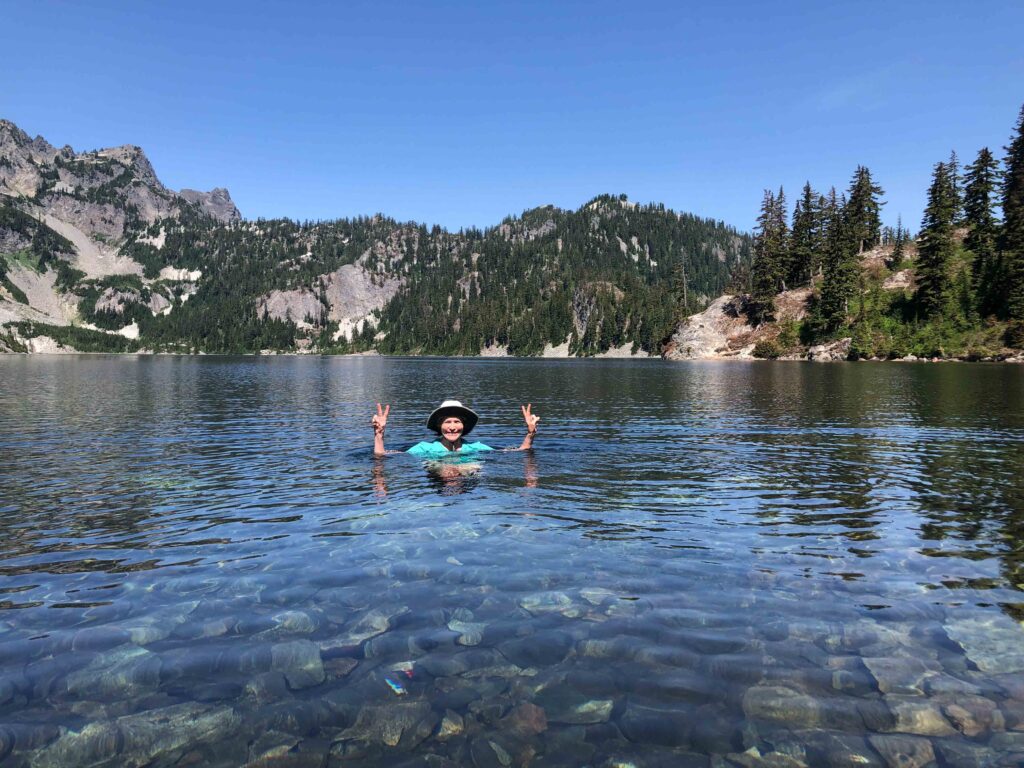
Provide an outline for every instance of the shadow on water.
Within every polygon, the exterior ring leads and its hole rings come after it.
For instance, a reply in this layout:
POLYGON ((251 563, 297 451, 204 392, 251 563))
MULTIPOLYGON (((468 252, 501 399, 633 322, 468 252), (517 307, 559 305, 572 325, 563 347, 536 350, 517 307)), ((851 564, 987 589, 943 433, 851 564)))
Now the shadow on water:
POLYGON ((920 765, 1012 764, 1024 754, 1023 642, 1024 372, 1019 367, 936 365, 666 364, 654 361, 146 358, 92 356, 72 359, 0 358, 0 575, 0 759, 5 765, 242 763, 266 758, 377 764, 430 758, 461 765, 756 764, 806 765, 891 763, 912 752, 920 765), (390 402, 389 447, 407 446, 426 436, 422 419, 437 402, 456 395, 483 415, 475 436, 496 447, 517 446, 523 432, 519 403, 529 400, 543 420, 534 451, 485 454, 466 462, 424 462, 409 456, 372 457, 369 415, 375 401, 390 402))

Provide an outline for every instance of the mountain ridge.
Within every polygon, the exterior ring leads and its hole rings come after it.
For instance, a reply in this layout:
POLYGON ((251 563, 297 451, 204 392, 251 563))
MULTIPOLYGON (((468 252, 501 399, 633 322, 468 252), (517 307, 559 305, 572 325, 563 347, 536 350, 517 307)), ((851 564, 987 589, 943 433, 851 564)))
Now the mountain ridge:
POLYGON ((724 289, 733 268, 751 258, 749 236, 714 220, 629 201, 624 195, 600 195, 573 211, 542 204, 485 229, 451 231, 379 215, 312 223, 278 219, 243 220, 226 189, 171 191, 162 184, 142 148, 132 144, 80 153, 68 147, 57 149, 42 137, 31 138, 9 121, 0 121, 0 321, 8 350, 36 348, 30 339, 47 336, 46 347, 193 352, 364 352, 476 355, 484 351, 529 355, 561 350, 574 355, 606 354, 612 349, 655 355, 688 301, 693 310, 724 289))

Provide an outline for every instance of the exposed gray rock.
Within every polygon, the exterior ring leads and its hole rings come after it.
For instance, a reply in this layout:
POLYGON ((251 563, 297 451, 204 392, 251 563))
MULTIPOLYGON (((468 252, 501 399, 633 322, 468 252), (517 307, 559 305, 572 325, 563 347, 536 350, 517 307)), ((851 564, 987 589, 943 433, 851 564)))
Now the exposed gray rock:
POLYGON ((111 312, 119 315, 124 313, 126 307, 130 304, 141 302, 141 295, 139 291, 133 290, 121 290, 113 288, 106 288, 97 300, 94 306, 95 312, 111 312))
POLYGON ((153 291, 150 296, 148 307, 153 314, 158 314, 171 305, 171 301, 165 296, 157 291, 153 291))
MULTIPOLYGON (((10 121, 0 119, 0 156, 4 161, 0 166, 0 194, 26 198, 34 204, 33 216, 59 221, 82 235, 82 239, 72 238, 81 258, 75 263, 91 277, 134 270, 123 268, 94 272, 90 268, 96 260, 81 253, 83 242, 88 242, 113 260, 128 223, 128 210, 146 222, 176 215, 186 203, 193 203, 224 222, 241 218, 227 191, 219 188, 207 193, 186 190, 180 195, 162 185, 144 152, 134 144, 76 154, 69 146, 58 151, 42 138, 31 139, 10 121), (89 199, 88 193, 102 189, 102 200, 89 199)), ((67 238, 69 232, 58 229, 67 238)))
POLYGON ((810 347, 807 353, 807 359, 812 361, 821 362, 826 362, 843 361, 848 359, 852 339, 848 337, 841 339, 810 347))
POLYGON ((326 309, 315 292, 308 288, 302 288, 288 291, 275 290, 260 299, 257 310, 260 315, 266 314, 270 318, 287 322, 291 322, 301 327, 311 327, 319 324, 322 315, 326 309))
POLYGON ((231 198, 230 194, 227 189, 218 187, 206 192, 189 189, 182 189, 178 194, 188 202, 198 205, 204 212, 225 223, 230 223, 241 219, 241 214, 231 198))
POLYGON ((330 309, 329 319, 341 322, 364 318, 374 311, 383 308, 400 289, 402 282, 388 275, 370 273, 360 265, 354 264, 344 266, 322 278, 324 289, 330 309))
POLYGON ((881 286, 885 290, 903 290, 912 289, 916 286, 911 269, 905 269, 894 273, 885 279, 881 286))
POLYGON ((736 308, 740 297, 724 295, 715 300, 702 312, 691 316, 681 323, 671 338, 668 351, 664 354, 666 359, 675 360, 714 358, 728 356, 730 339, 750 330, 746 317, 736 308))

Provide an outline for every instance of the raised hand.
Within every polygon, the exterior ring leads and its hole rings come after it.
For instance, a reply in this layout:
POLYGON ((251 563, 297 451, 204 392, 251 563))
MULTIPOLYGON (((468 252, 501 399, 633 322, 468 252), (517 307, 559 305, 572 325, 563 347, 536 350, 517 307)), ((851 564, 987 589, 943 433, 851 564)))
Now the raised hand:
POLYGON ((383 436, 386 427, 390 406, 389 404, 383 407, 381 403, 377 402, 377 414, 372 417, 371 421, 375 435, 383 436))
POLYGON ((531 413, 532 404, 528 404, 525 406, 521 406, 521 410, 526 424, 528 434, 534 434, 537 429, 537 424, 539 421, 539 417, 531 413))

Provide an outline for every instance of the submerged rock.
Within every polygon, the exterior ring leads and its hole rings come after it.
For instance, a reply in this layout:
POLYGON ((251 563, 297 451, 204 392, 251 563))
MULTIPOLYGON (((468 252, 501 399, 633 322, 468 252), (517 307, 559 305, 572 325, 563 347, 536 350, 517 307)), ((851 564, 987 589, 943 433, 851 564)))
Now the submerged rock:
POLYGON ((541 667, 561 663, 571 651, 574 644, 572 636, 565 632, 557 631, 546 631, 525 638, 509 640, 500 644, 498 648, 503 655, 515 664, 524 667, 541 667))
POLYGON ((1019 673, 1024 671, 1024 629, 1011 619, 1001 614, 988 614, 983 617, 963 618, 950 621, 944 627, 948 636, 962 648, 967 658, 983 672, 993 674, 1019 673))
POLYGON ((570 597, 562 592, 541 592, 525 596, 519 602, 520 606, 533 615, 541 615, 551 613, 559 613, 568 617, 580 616, 581 610, 574 605, 570 597))
POLYGON ((956 732, 943 715, 938 705, 930 700, 917 697, 904 697, 888 696, 885 700, 896 719, 891 731, 926 736, 948 736, 956 732))
POLYGON ((465 646, 473 646, 477 645, 482 641, 484 632, 486 625, 480 622, 462 621, 453 619, 447 623, 448 629, 459 634, 455 643, 465 646))
POLYGON ((319 649, 315 643, 307 640, 297 640, 289 642, 277 644, 271 647, 272 668, 276 671, 283 673, 291 689, 301 689, 322 683, 326 677, 319 649))
POLYGON ((613 701, 609 699, 593 699, 567 685, 556 685, 540 691, 535 702, 542 707, 548 721, 576 725, 606 722, 612 713, 613 701))
POLYGON ((470 749, 470 754, 474 768, 508 768, 512 763, 512 757, 502 746, 495 741, 482 737, 478 737, 471 742, 470 749))
POLYGON ((135 697, 147 691, 154 690, 159 686, 161 675, 161 660, 156 654, 133 645, 123 645, 99 656, 84 668, 69 675, 67 679, 68 693, 82 698, 105 697, 117 696, 123 698, 135 697))
POLYGON ((33 759, 32 765, 41 768, 62 768, 70 766, 102 764, 113 760, 122 751, 124 744, 124 737, 115 722, 89 723, 79 731, 67 731, 48 748, 33 759))
POLYGON ((818 736, 812 736, 807 746, 808 759, 811 765, 827 768, 881 768, 883 762, 864 737, 848 734, 825 733, 818 736))
POLYGON ((872 675, 880 692, 885 693, 910 694, 922 694, 924 690, 924 680, 935 673, 933 666, 915 658, 899 657, 875 657, 873 658, 864 658, 863 662, 872 675))
POLYGON ((957 697, 953 702, 945 704, 942 708, 943 712, 955 728, 966 736, 973 738, 989 731, 1001 731, 1005 729, 1006 725, 1004 716, 995 703, 981 696, 962 695, 957 697))
POLYGON ((518 705, 505 717, 501 721, 501 725, 509 731, 521 737, 526 737, 539 734, 547 730, 548 726, 547 718, 544 709, 529 702, 523 702, 518 705))
POLYGON ((931 741, 925 738, 913 736, 893 735, 870 735, 868 739, 874 748, 882 757, 889 768, 923 768, 935 761, 935 754, 931 741))
POLYGON ((455 736, 461 735, 464 730, 464 722, 462 717, 451 709, 447 709, 438 728, 436 738, 443 741, 455 736))
POLYGON ((247 768, 255 763, 269 766, 278 764, 277 758, 281 758, 299 743, 300 737, 293 734, 272 730, 260 734, 249 746, 249 763, 247 768))
POLYGON ((333 654, 356 648, 367 640, 382 634, 391 628, 395 619, 407 613, 409 609, 403 606, 387 610, 378 608, 372 609, 363 614, 342 633, 334 637, 319 641, 320 648, 326 653, 333 654))
POLYGON ((993 751, 988 747, 960 740, 937 740, 935 747, 944 764, 957 768, 988 768, 993 765, 993 751))
POLYGON ((815 728, 822 724, 822 708, 819 702, 812 697, 781 686, 756 686, 747 690, 743 698, 743 710, 749 718, 783 723, 791 727, 815 728))
POLYGON ((671 747, 686 746, 689 742, 689 736, 692 725, 692 710, 688 709, 682 710, 657 708, 640 705, 629 701, 618 723, 623 734, 631 741, 645 746, 651 744, 671 747))
POLYGON ((168 758, 184 748, 225 741, 235 732, 240 724, 239 716, 229 707, 207 708, 192 704, 181 704, 122 717, 115 720, 90 723, 78 731, 67 731, 59 739, 35 753, 31 758, 31 764, 40 768, 61 768, 74 765, 145 766, 160 758, 168 758))
POLYGON ((244 691, 245 695, 251 698, 256 704, 264 704, 283 699, 290 695, 284 675, 279 672, 268 672, 257 675, 245 685, 244 691))
POLYGON ((426 701, 414 701, 412 702, 396 702, 385 705, 372 705, 361 707, 354 724, 342 733, 341 739, 380 743, 405 750, 410 750, 430 736, 438 722, 438 718, 426 701))
POLYGON ((306 612, 295 610, 287 610, 274 615, 272 618, 275 624, 275 626, 272 632, 279 634, 308 634, 314 632, 317 628, 317 622, 306 612))

